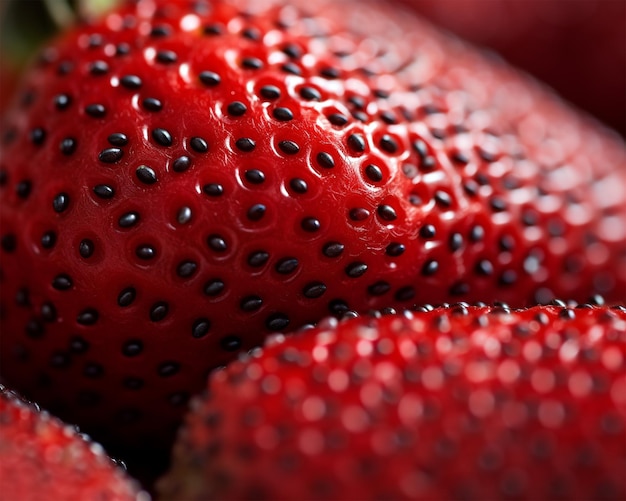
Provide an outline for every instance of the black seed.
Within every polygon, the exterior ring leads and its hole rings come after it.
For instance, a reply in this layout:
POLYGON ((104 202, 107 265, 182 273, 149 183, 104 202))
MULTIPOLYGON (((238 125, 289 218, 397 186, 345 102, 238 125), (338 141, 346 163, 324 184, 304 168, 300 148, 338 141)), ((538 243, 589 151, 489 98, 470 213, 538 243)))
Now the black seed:
POLYGON ((357 278, 363 275, 367 271, 368 267, 365 263, 359 262, 355 262, 348 265, 345 269, 346 274, 352 278, 357 278))
POLYGON ((109 135, 107 139, 110 144, 114 146, 125 146, 128 142, 128 138, 125 134, 118 132, 117 133, 113 133, 109 135))
POLYGON ((298 268, 299 264, 298 260, 296 258, 288 257, 282 259, 276 264, 275 268, 277 272, 284 275, 289 274, 293 272, 298 268))
POLYGON ((249 152, 254 150, 256 146, 256 145, 255 141, 250 138, 248 138, 244 137, 244 138, 237 139, 236 143, 235 144, 238 149, 244 152, 249 152))
POLYGON ((302 71, 298 65, 291 61, 286 63, 281 66, 282 71, 294 75, 301 75, 302 71))
POLYGON ((199 153, 204 153, 208 151, 208 146, 207 142, 203 139, 199 137, 192 137, 190 141, 190 145, 192 149, 199 153))
POLYGON ((343 252, 345 246, 338 242, 329 242, 325 244, 322 250, 323 254, 327 257, 334 258, 340 256, 343 252))
POLYGON ((365 99, 360 96, 354 95, 350 97, 349 96, 348 101, 358 109, 361 110, 365 107, 366 103, 365 99))
POLYGON ((99 154, 98 158, 101 162, 108 163, 114 163, 118 161, 122 158, 123 154, 123 150, 119 148, 108 148, 103 150, 99 154))
POLYGON ((30 306, 30 299, 29 290, 26 288, 20 288, 17 292, 15 296, 15 301, 18 306, 26 307, 30 306))
POLYGON ((321 228, 321 224, 319 220, 315 218, 311 217, 308 217, 301 220, 301 227, 304 231, 309 232, 317 232, 321 228))
POLYGON ((41 338, 45 332, 45 328, 44 328, 43 324, 36 319, 32 318, 27 322, 25 329, 27 336, 34 339, 41 338))
POLYGON ((59 65, 57 69, 57 73, 62 76, 65 75, 69 74, 74 68, 74 64, 72 62, 68 61, 64 61, 59 64, 59 65))
POLYGON ((349 211, 349 216, 351 220, 356 221, 362 221, 368 218, 370 214, 370 213, 367 209, 363 208, 354 208, 349 211))
POLYGON ((55 245, 56 241, 56 233, 52 231, 51 231, 44 233, 41 240, 41 244, 43 248, 48 249, 52 248, 55 245))
POLYGON ((126 55, 130 53, 130 46, 126 43, 121 43, 116 46, 116 51, 115 55, 117 56, 121 56, 126 55))
POLYGON ((335 166, 335 162, 333 158, 329 153, 325 152, 321 152, 317 154, 316 159, 318 164, 322 167, 326 169, 329 169, 334 167, 335 166))
POLYGON ((507 206, 506 202, 502 199, 497 197, 492 197, 489 202, 490 203, 490 207, 496 212, 501 212, 506 210, 507 206))
POLYGON ((375 182, 379 182, 382 180, 383 176, 381 169, 377 166, 372 164, 370 164, 365 167, 365 174, 371 181, 375 182))
POLYGON ((72 100, 70 96, 66 94, 60 94, 56 96, 55 95, 54 101, 55 105, 58 110, 62 110, 67 108, 71 103, 72 100))
POLYGON ((297 143, 294 142, 289 140, 283 140, 285 141, 280 141, 278 145, 281 151, 286 154, 291 155, 297 154, 300 150, 300 148, 297 143))
POLYGON ((261 97, 268 99, 276 99, 280 97, 281 93, 280 89, 277 87, 273 85, 265 85, 267 86, 263 86, 260 90, 260 93, 261 97))
POLYGON ((321 68, 320 75, 328 79, 334 79, 339 78, 340 74, 338 70, 336 68, 330 67, 326 67, 322 69, 321 68))
POLYGON ((475 270, 477 274, 485 276, 491 275, 493 272, 493 266, 491 262, 485 259, 482 259, 476 263, 475 270))
POLYGON ((210 329, 211 323, 207 318, 200 318, 195 320, 192 327, 192 337, 197 338, 201 338, 207 335, 210 329))
POLYGON ((169 309, 168 303, 162 301, 156 303, 151 306, 149 315, 151 322, 157 322, 163 320, 167 316, 169 309))
POLYGON ((76 149, 76 140, 72 138, 69 137, 64 139, 60 142, 59 147, 60 151, 65 155, 71 155, 76 149))
POLYGON ((575 319, 576 315, 574 310, 567 308, 563 308, 559 313, 559 317, 565 319, 571 320, 575 319))
POLYGON ((210 71, 203 71, 199 74, 199 78, 202 83, 207 86, 214 86, 218 85, 221 81, 220 77, 217 73, 210 71))
POLYGON ((222 280, 218 279, 214 279, 207 282, 204 287, 204 293, 208 296, 216 296, 220 294, 225 288, 225 284, 222 280))
POLYGON ((467 195, 472 196, 476 196, 479 190, 479 187, 477 183, 471 180, 469 180, 463 184, 463 188, 467 195))
POLYGON ((515 241, 513 237, 509 235, 502 235, 499 240, 498 243, 500 250, 505 251, 503 252, 512 251, 515 247, 515 241))
POLYGON ((255 70, 261 69, 263 67, 263 63, 260 59, 253 57, 245 57, 244 59, 243 57, 241 64, 243 68, 255 70))
POLYGON ((192 216, 192 211, 190 207, 185 206, 180 208, 177 214, 177 222, 182 225, 182 224, 186 224, 191 220, 192 216))
POLYGON ((191 159, 186 156, 182 156, 178 158, 172 163, 172 169, 176 172, 183 172, 187 170, 190 166, 191 164, 191 159))
POLYGON ((261 267, 266 263, 269 258, 269 253, 262 251, 257 251, 252 253, 248 256, 247 261, 248 265, 252 267, 261 267))
POLYGON ((354 134, 349 135, 347 143, 349 148, 356 152, 364 152, 366 144, 364 137, 360 134, 354 134))
POLYGON ((89 239, 84 239, 80 242, 79 247, 79 253, 82 257, 86 259, 92 256, 94 251, 94 243, 89 239))
POLYGON ((60 193, 56 195, 53 201, 53 208, 55 212, 59 213, 63 212, 68 208, 70 200, 68 193, 60 193))
POLYGON ((302 291, 303 295, 308 298, 312 299, 321 297, 326 291, 328 287, 324 283, 320 282, 311 282, 304 287, 302 291))
POLYGON ((159 128, 157 128, 152 131, 152 136, 155 141, 159 144, 166 147, 171 146, 173 142, 171 134, 167 130, 159 128))
POLYGON ((15 234, 9 234, 2 236, 0 243, 3 250, 8 253, 11 253, 15 251, 17 244, 17 240, 15 234))
POLYGON ((262 184, 265 180, 265 176, 263 172, 257 169, 251 169, 245 171, 244 176, 247 181, 253 184, 262 184))
POLYGON ((462 282, 458 282, 454 284, 453 284, 451 288, 450 289, 450 294, 453 296, 459 296, 467 294, 469 291, 469 285, 466 283, 462 282))
POLYGON ((31 192, 32 187, 32 183, 28 180, 26 180, 19 182, 16 186, 16 193, 19 198, 24 199, 28 198, 31 192))
POLYGON ((213 251, 218 252, 222 252, 226 251, 228 247, 226 242, 221 236, 217 235, 210 235, 207 240, 208 245, 213 251))
POLYGON ((499 284, 505 286, 509 286, 513 284, 517 281, 517 273, 513 270, 506 270, 500 275, 499 280, 499 284))
POLYGON ((461 234, 456 232, 450 235, 449 242, 449 247, 452 252, 454 252, 460 249, 463 245, 463 238, 461 234))
POLYGON ((294 117, 293 113, 287 108, 283 107, 279 107, 274 109, 272 113, 274 118, 280 121, 289 121, 293 119, 294 117))
POLYGON ((395 140, 390 135, 384 134, 381 138, 379 145, 381 149, 389 153, 396 153, 398 149, 398 146, 395 140))
POLYGON ((188 278, 195 274, 197 269, 197 265, 194 261, 188 260, 180 262, 177 268, 177 275, 182 278, 188 278))
POLYGON ((37 127, 39 128, 32 129, 30 133, 30 137, 32 142, 36 145, 41 145, 44 141, 46 136, 46 132, 43 128, 37 127))
POLYGON ((595 294, 589 298, 588 303, 592 305, 598 306, 602 306, 606 303, 605 302, 604 298, 600 295, 599 294, 595 294))
POLYGON ((249 209, 247 213, 248 220, 249 219, 253 221, 257 221, 261 219, 265 214, 266 210, 266 206, 262 204, 256 204, 249 208, 249 209))
POLYGON ((98 378, 102 376, 104 372, 103 368, 100 364, 94 363, 87 363, 84 368, 83 373, 84 376, 90 378, 98 378))
POLYGON ((312 87, 306 86, 300 87, 299 93, 302 98, 308 100, 321 101, 322 97, 319 91, 312 87))
POLYGON ((329 121, 332 125, 338 126, 342 126, 348 123, 348 118, 344 115, 340 113, 334 113, 332 114, 331 114, 327 117, 329 121))
POLYGON ((423 226, 422 226, 419 231, 419 235, 423 238, 428 239, 434 238, 436 235, 436 231, 435 227, 431 224, 427 224, 423 226))
POLYGON ((161 63, 165 64, 169 64, 174 63, 177 61, 177 56, 175 52, 168 50, 164 50, 162 51, 158 51, 156 55, 156 60, 161 63))
POLYGON ((89 343, 83 338, 79 336, 74 336, 70 339, 69 346, 70 351, 77 354, 81 354, 87 352, 89 349, 89 343))
POLYGON ((142 86, 142 82, 141 78, 135 75, 124 75, 120 80, 121 85, 126 88, 131 90, 138 89, 142 86))
POLYGON ((469 238, 471 242, 478 242, 482 240, 484 240, 483 239, 485 235, 485 231, 483 227, 479 225, 476 225, 472 227, 470 231, 469 238))
POLYGON ((129 287, 122 290, 118 296, 117 302, 120 307, 127 307, 131 305, 134 301, 136 297, 136 291, 133 287, 129 287))
POLYGON ((136 170, 136 175, 139 180, 143 183, 149 185, 156 183, 158 180, 155 171, 151 168, 145 165, 140 165, 136 170))
POLYGON ((214 183, 209 184, 205 185, 204 184, 203 191, 207 196, 216 197, 220 196, 222 195, 224 191, 222 185, 214 183))
POLYGON ((392 125, 398 123, 397 119, 393 113, 388 110, 384 110, 386 111, 381 112, 380 116, 383 121, 387 124, 392 125))
POLYGON ((290 322, 289 318, 285 315, 281 313, 276 313, 269 316, 266 321, 266 326, 269 330, 274 331, 279 331, 283 330, 288 327, 290 322))
POLYGON ((302 179, 298 178, 294 178, 292 179, 291 179, 289 184, 292 190, 297 193, 306 193, 308 189, 308 187, 307 182, 302 179))
POLYGON ((148 260, 152 259, 156 257, 156 250, 152 246, 143 244, 137 247, 136 250, 136 256, 143 260, 148 260))
POLYGON ((257 41, 260 40, 261 34, 259 30, 253 27, 249 27, 242 30, 242 35, 243 37, 253 41, 257 41))
POLYGON ((378 281, 368 287, 368 293, 373 296, 380 296, 386 294, 391 288, 390 284, 384 281, 378 281))
POLYGON ((436 161, 434 157, 432 156, 427 156, 421 161, 420 166, 421 170, 426 171, 431 171, 436 165, 436 161))
POLYGON ((400 243, 392 242, 386 248, 386 254, 390 256, 395 257, 402 255, 405 251, 405 247, 404 245, 400 243))
POLYGON ((70 289, 73 285, 71 278, 66 274, 60 274, 55 277, 52 282, 52 285, 54 289, 62 291, 70 289))
POLYGON ((108 65, 105 61, 98 60, 90 64, 90 66, 89 70, 92 75, 96 76, 103 75, 107 73, 109 69, 108 65))
POLYGON ((230 336, 226 336, 220 340, 220 345, 222 349, 229 352, 233 352, 238 350, 242 347, 242 342, 239 337, 232 335, 228 335, 230 336))
POLYGON ((218 35, 222 34, 223 30, 223 26, 222 25, 217 23, 213 23, 213 24, 208 25, 203 28, 203 33, 206 35, 218 35))
POLYGON ((111 186, 107 185, 96 185, 93 189, 94 192, 97 197, 104 199, 110 199, 114 196, 115 192, 114 190, 111 186))
POLYGON ((122 348, 122 354, 128 357, 133 357, 139 355, 143 350, 143 342, 140 340, 133 339, 135 340, 130 340, 125 343, 122 348))
POLYGON ((101 104, 90 104, 85 107, 85 113, 90 116, 96 118, 100 118, 105 116, 106 114, 106 108, 101 104))
POLYGON ((395 294, 395 299, 399 301, 408 301, 414 298, 415 294, 415 290, 413 287, 409 286, 405 286, 397 290, 395 294))
POLYGON ((397 219, 397 215, 395 210, 391 206, 387 205, 381 205, 377 207, 377 212, 380 218, 386 221, 393 221, 397 219))
POLYGON ((434 195, 435 200, 437 204, 443 207, 447 208, 451 206, 452 202, 450 195, 446 192, 439 190, 437 190, 434 195))
POLYGON ((155 26, 151 29, 150 36, 155 37, 165 37, 170 35, 171 34, 171 30, 169 26, 165 25, 158 25, 160 26, 155 26))
POLYGON ((245 104, 239 101, 235 101, 230 103, 227 107, 227 111, 229 115, 234 116, 242 116, 247 110, 247 108, 245 104))
POLYGON ((99 315, 98 311, 92 308, 89 308, 84 310, 78 315, 76 320, 78 324, 85 325, 93 325, 98 321, 99 315))
POLYGON ((421 270, 421 274, 425 276, 430 276, 436 273, 439 267, 438 261, 434 260, 428 260, 423 265, 421 270))
POLYGON ((4 186, 7 184, 8 180, 8 175, 5 169, 1 168, 0 169, 0 186, 4 186))
POLYGON ((71 364, 71 360, 69 356, 65 353, 59 352, 55 352, 50 358, 50 365, 55 368, 66 368, 71 364))
POLYGON ((144 382, 142 379, 134 377, 128 377, 124 379, 123 384, 124 387, 131 390, 138 390, 144 386, 144 382))
POLYGON ((118 222, 119 226, 123 228, 127 228, 131 227, 135 225, 139 222, 140 218, 139 213, 135 212, 124 213, 119 219, 118 222))
POLYGON ((295 44, 291 43, 289 43, 282 49, 283 53, 284 53, 291 58, 297 59, 297 58, 301 57, 302 53, 302 51, 300 47, 295 44))
POLYGON ((163 106, 161 101, 159 99, 151 97, 147 97, 149 98, 145 98, 142 102, 142 106, 147 110, 153 112, 157 112, 161 110, 163 106))
POLYGON ((262 299, 258 296, 247 296, 240 301, 240 307, 243 311, 248 312, 256 311, 261 307, 263 303, 262 299))
POLYGON ((349 311, 349 306, 344 300, 340 299, 335 299, 330 301, 328 306, 330 313, 336 315, 341 315, 349 311))

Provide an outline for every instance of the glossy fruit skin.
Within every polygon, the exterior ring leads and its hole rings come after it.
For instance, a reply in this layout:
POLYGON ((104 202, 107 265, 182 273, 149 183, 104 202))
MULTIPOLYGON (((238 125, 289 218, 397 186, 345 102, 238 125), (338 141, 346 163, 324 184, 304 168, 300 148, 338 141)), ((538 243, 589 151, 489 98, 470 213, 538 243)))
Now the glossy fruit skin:
POLYGON ((546 306, 517 311, 502 307, 467 307, 461 305, 404 315, 358 318, 322 326, 291 337, 278 336, 265 347, 211 375, 205 399, 195 401, 175 448, 172 471, 160 483, 162 499, 562 499, 622 499, 626 491, 626 323, 625 308, 546 306))
POLYGON ((119 465, 107 457, 100 445, 90 441, 88 437, 79 434, 77 429, 60 421, 35 405, 22 399, 4 386, 0 384, 0 482, 3 499, 26 501, 62 500, 69 501, 97 500, 116 501, 149 501, 148 494, 139 490, 138 486, 128 477, 119 465))
POLYGON ((518 306, 559 296, 582 300, 595 291, 614 301, 623 300, 626 283, 624 260, 624 145, 607 131, 595 127, 532 82, 412 18, 396 17, 379 5, 302 2, 279 3, 159 1, 140 0, 92 25, 78 27, 44 50, 40 60, 25 77, 21 93, 4 120, 1 177, 2 305, 1 374, 21 391, 106 443, 168 445, 190 395, 201 389, 208 371, 262 342, 268 332, 292 330, 330 314, 451 301, 502 300, 518 306))

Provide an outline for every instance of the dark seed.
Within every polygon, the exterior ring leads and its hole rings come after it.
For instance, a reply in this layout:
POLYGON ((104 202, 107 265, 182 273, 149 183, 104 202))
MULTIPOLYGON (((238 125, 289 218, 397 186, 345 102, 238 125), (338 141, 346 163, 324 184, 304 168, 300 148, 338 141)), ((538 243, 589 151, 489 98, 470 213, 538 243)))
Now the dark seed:
POLYGON ((113 133, 109 135, 107 139, 110 144, 114 146, 125 146, 128 142, 128 138, 125 134, 118 132, 117 133, 113 133))
POLYGON ((79 253, 82 257, 86 259, 92 256, 94 251, 94 244, 91 240, 87 239, 85 239, 80 242, 79 247, 79 253))
POLYGON ((177 54, 172 51, 168 50, 164 50, 162 51, 158 51, 156 55, 156 60, 161 63, 165 64, 169 64, 174 63, 177 61, 177 54))
POLYGON ((122 158, 123 154, 123 150, 119 148, 109 148, 101 151, 98 157, 101 162, 108 163, 114 163, 118 161, 122 158))
POLYGON ((314 232, 319 231, 320 227, 321 229, 321 224, 319 220, 315 218, 311 217, 306 217, 308 218, 304 218, 301 222, 301 226, 304 231, 309 232, 314 232))
POLYGON ((268 317, 266 321, 266 326, 269 330, 274 331, 280 331, 288 327, 289 323, 290 323, 289 318, 285 315, 280 313, 276 313, 268 317))
POLYGON ((155 171, 151 168, 145 165, 140 165, 136 170, 136 175, 139 180, 143 183, 149 185, 156 183, 158 180, 155 171))
POLYGON ((209 331, 211 326, 210 321, 206 318, 200 318, 195 320, 192 327, 192 337, 197 338, 201 338, 207 335, 209 331))
POLYGON ((140 218, 139 213, 135 212, 124 213, 119 219, 118 222, 119 226, 123 228, 127 228, 131 227, 135 225, 139 222, 140 218))
POLYGON ((463 238, 461 234, 459 233, 453 233, 450 235, 449 242, 449 246, 451 251, 454 252, 460 249, 463 245, 463 238))
POLYGON ((24 199, 28 198, 31 192, 32 187, 32 183, 27 180, 23 180, 25 181, 20 181, 16 186, 16 193, 19 198, 24 199))
POLYGON ((258 251, 251 253, 248 257, 247 262, 249 266, 254 267, 261 267, 266 263, 269 258, 269 254, 264 251, 258 251))
POLYGON ((122 352, 125 356, 129 357, 133 357, 139 355, 143 350, 143 342, 140 340, 130 340, 125 343, 122 348, 122 352))
POLYGON ((31 131, 30 136, 32 143, 36 145, 40 145, 44 142, 46 135, 46 131, 42 128, 39 127, 32 130, 31 131))
POLYGON ((368 287, 368 293, 373 296, 380 296, 386 294, 391 288, 390 284, 384 281, 378 281, 368 287))
POLYGON ((320 75, 328 79, 334 79, 339 78, 340 74, 338 70, 335 68, 329 67, 325 67, 327 68, 323 68, 320 72, 320 75))
POLYGON ((302 98, 308 100, 321 101, 322 97, 319 91, 312 87, 304 86, 300 89, 299 93, 302 98))
POLYGON ((136 290, 131 287, 122 290, 118 296, 117 302, 120 307, 127 307, 131 305, 134 301, 136 297, 136 290))
POLYGON ((348 265, 345 269, 345 271, 348 276, 352 278, 357 278, 363 275, 367 271, 368 267, 365 263, 359 262, 355 262, 348 265))
POLYGON ((185 206, 180 208, 177 214, 177 222, 182 225, 187 223, 191 220, 192 216, 192 211, 190 207, 185 206))
POLYGON ((66 354, 61 352, 57 352, 51 356, 50 361, 50 365, 55 368, 64 368, 68 367, 71 363, 70 357, 66 354))
POLYGON ((370 213, 367 209, 363 208, 354 208, 349 211, 349 216, 351 220, 356 221, 362 221, 368 218, 370 214, 370 213))
POLYGON ((240 303, 240 307, 243 311, 248 312, 256 311, 261 307, 263 303, 262 298, 255 296, 249 296, 242 299, 240 303))
POLYGON ((420 228, 419 234, 422 238, 429 239, 434 238, 436 234, 436 230, 434 226, 430 224, 426 224, 420 228))
POLYGON ((83 338, 79 336, 73 336, 70 341, 69 344, 70 351, 77 354, 81 354, 87 352, 90 346, 88 342, 83 338))
POLYGON ((171 30, 169 26, 163 25, 159 25, 161 26, 155 26, 151 29, 150 36, 155 37, 165 37, 171 34, 171 30))
POLYGON ((282 49, 283 53, 284 53, 291 58, 296 59, 302 56, 302 51, 300 47, 295 44, 291 43, 289 43, 282 49))
POLYGON ((60 213, 64 212, 68 208, 70 200, 68 193, 60 193, 53 199, 53 208, 55 212, 60 213))
POLYGON ((247 57, 243 58, 241 63, 242 67, 248 69, 257 70, 263 67, 263 63, 260 59, 253 57, 247 57))
POLYGON ((289 140, 283 140, 285 141, 280 141, 278 145, 281 151, 286 154, 291 155, 297 154, 300 150, 300 148, 297 143, 294 142, 289 140))
POLYGON ((74 285, 71 279, 68 275, 64 274, 60 274, 55 277, 52 282, 53 289, 54 288, 62 291, 70 289, 74 285))
POLYGON ((396 212, 391 206, 387 205, 381 205, 377 208, 377 212, 380 218, 386 221, 393 221, 398 218, 396 212))
POLYGON ((145 98, 142 102, 143 107, 147 110, 153 112, 157 112, 161 110, 163 106, 161 101, 159 99, 151 97, 147 97, 149 98, 145 98))
POLYGON ((220 77, 217 73, 210 71, 203 71, 199 74, 199 78, 202 83, 207 86, 214 86, 218 85, 221 81, 220 77))
POLYGON ((32 317, 28 322, 25 328, 27 336, 33 339, 41 338, 45 332, 45 328, 44 328, 43 324, 36 319, 32 317))
POLYGON ((506 202, 502 199, 497 197, 494 197, 490 199, 489 204, 490 202, 490 207, 496 212, 501 212, 506 210, 507 206, 506 202))
POLYGON ((401 301, 408 301, 414 298, 415 294, 415 290, 413 287, 409 286, 405 286, 397 290, 395 294, 395 296, 396 300, 401 301))
POLYGON ((326 291, 328 287, 324 283, 320 282, 313 282, 306 285, 303 289, 303 295, 308 298, 312 299, 321 297, 326 291))
POLYGON ((57 109, 60 110, 66 109, 71 103, 72 100, 70 96, 66 94, 59 94, 54 98, 54 102, 57 109))
POLYGON ((60 151, 65 155, 71 155, 76 149, 76 140, 68 137, 64 139, 60 142, 59 147, 60 151))
POLYGON ((157 128, 152 131, 152 136, 155 141, 159 144, 166 147, 171 146, 173 142, 171 134, 165 129, 157 128))
POLYGON ((172 168, 175 172, 183 172, 187 170, 190 166, 191 164, 191 159, 186 156, 182 156, 173 161, 172 168))
POLYGON ((398 149, 398 146, 395 140, 389 135, 384 134, 381 139, 379 145, 381 149, 389 153, 396 153, 398 149))
POLYGON ((348 118, 344 115, 340 113, 336 113, 332 114, 327 117, 329 121, 332 125, 338 126, 342 126, 347 124, 348 120, 348 118))
POLYGON ((295 179, 291 179, 289 184, 291 188, 294 192, 302 194, 302 193, 306 193, 308 189, 308 186, 306 182, 302 179, 298 178, 293 178, 295 179))
POLYGON ((434 260, 429 260, 424 263, 424 264, 421 271, 422 275, 426 276, 430 276, 436 273, 439 267, 438 261, 434 260))
POLYGON ((266 210, 266 206, 262 204, 256 204, 248 209, 247 216, 249 220, 256 221, 262 219, 265 214, 266 210))
POLYGON ((220 294, 225 288, 225 284, 222 280, 218 279, 214 279, 207 282, 204 287, 204 291, 205 295, 210 296, 216 296, 220 294))
POLYGON ((84 376, 90 378, 98 378, 102 376, 104 372, 103 368, 100 364, 92 363, 87 363, 84 368, 83 373, 84 376))
POLYGON ((100 198, 103 199, 110 199, 114 196, 115 192, 113 188, 111 186, 102 184, 104 185, 98 185, 93 188, 94 194, 100 198))
POLYGON ((149 317, 152 322, 157 322, 163 320, 167 316, 169 309, 169 305, 165 302, 158 302, 153 304, 150 310, 149 317))
POLYGON ((96 118, 100 118, 105 116, 106 114, 106 108, 101 104, 90 104, 85 107, 85 113, 90 116, 96 118))
POLYGON ((197 269, 197 265, 194 261, 186 260, 178 264, 177 271, 177 275, 182 278, 188 278, 195 274, 197 269))
POLYGON ((290 61, 282 65, 281 68, 284 72, 294 75, 301 75, 302 71, 298 65, 293 62, 290 61))
POLYGON ((333 258, 340 256, 343 252, 345 246, 338 242, 329 242, 325 244, 322 250, 323 253, 326 257, 333 258))
POLYGON ((192 149, 199 153, 204 153, 208 151, 208 146, 207 142, 203 139, 199 137, 192 137, 190 141, 190 145, 192 149))
POLYGON ((480 275, 487 276, 492 274, 493 272, 493 266, 491 262, 485 259, 484 259, 477 262, 475 268, 476 273, 480 275))
POLYGON ((142 82, 141 78, 135 75, 124 75, 120 80, 121 85, 126 88, 132 90, 138 89, 142 86, 142 82))
POLYGON ((451 206, 452 202, 452 200, 449 194, 443 191, 439 190, 435 192, 434 197, 437 204, 443 207, 447 208, 451 206))
POLYGON ((92 325, 96 323, 99 317, 98 311, 92 308, 88 309, 84 310, 78 315, 77 320, 76 320, 78 324, 85 325, 92 325))
POLYGON ((56 241, 56 235, 54 232, 51 231, 44 233, 41 240, 41 244, 43 248, 48 249, 52 248, 55 245, 56 241))
POLYGON ((280 89, 278 87, 271 85, 265 85, 267 86, 263 86, 260 90, 260 93, 263 98, 270 99, 276 99, 280 97, 281 93, 280 89))
POLYGON ((221 24, 217 23, 213 23, 213 24, 208 25, 203 28, 203 33, 206 35, 219 35, 223 33, 223 27, 221 24))
POLYGON ((348 144, 349 148, 356 152, 364 152, 366 144, 365 140, 361 134, 351 134, 348 138, 348 144))
POLYGON ((482 241, 485 235, 485 231, 483 227, 479 225, 474 225, 470 231, 469 238, 471 242, 477 242, 482 241))
POLYGON ((15 296, 15 301, 18 306, 27 307, 31 305, 30 300, 30 294, 28 289, 26 288, 20 288, 17 292, 15 296))
POLYGON ((214 183, 209 184, 205 185, 204 184, 203 191, 207 196, 216 197, 220 196, 222 195, 224 191, 222 185, 214 183))
POLYGON ((316 159, 318 164, 322 167, 328 169, 332 168, 335 166, 335 162, 333 158, 329 153, 325 152, 321 152, 317 154, 316 159))
POLYGON ((230 103, 227 107, 227 111, 229 115, 234 116, 242 116, 247 110, 247 108, 245 104, 239 101, 235 101, 230 103))
POLYGON ((392 242, 387 246, 386 250, 386 254, 393 257, 397 257, 401 255, 405 252, 405 247, 402 243, 392 242))
POLYGON ((272 113, 274 118, 280 121, 289 121, 293 119, 294 117, 293 113, 287 108, 281 107, 279 107, 274 109, 272 113))
POLYGON ((150 260, 156 257, 156 250, 152 247, 148 245, 141 245, 136 248, 136 253, 137 257, 143 260, 150 260))
POLYGON ((107 73, 109 69, 108 64, 103 61, 99 60, 92 63, 91 62, 90 68, 89 70, 92 75, 96 76, 103 75, 107 73))
POLYGON ((209 246, 213 251, 218 252, 223 252, 227 250, 227 244, 225 240, 221 236, 217 235, 212 235, 208 237, 207 242, 209 246))
POLYGON ((397 118, 393 115, 393 113, 387 110, 386 110, 382 112, 381 112, 380 116, 383 121, 384 122, 389 125, 392 125, 398 123, 398 122, 397 118))
POLYGON ((251 169, 245 171, 244 176, 247 181, 253 184, 262 184, 265 180, 265 176, 263 172, 257 169, 251 169))
POLYGON ((517 273, 513 270, 507 270, 503 272, 499 278, 499 284, 505 286, 509 286, 514 284, 517 280, 517 273))
POLYGON ((233 352, 238 350, 241 348, 242 342, 239 337, 232 335, 228 335, 230 336, 226 336, 220 340, 220 345, 222 349, 229 352, 233 352))
POLYGON ((249 152, 254 150, 256 146, 256 145, 255 141, 250 138, 245 138, 245 137, 237 140, 235 144, 238 149, 244 152, 249 152))
POLYGON ((17 240, 15 234, 7 234, 2 237, 0 241, 0 245, 5 252, 10 253, 14 252, 17 246, 17 240))
POLYGON ((366 166, 365 170, 365 174, 371 181, 375 182, 379 182, 382 180, 383 176, 381 169, 377 166, 372 164, 370 164, 366 166))
POLYGON ((295 258, 288 257, 282 259, 276 264, 275 268, 277 272, 284 275, 289 274, 293 272, 298 268, 299 264, 298 260, 295 258))
POLYGON ((456 282, 450 289, 450 294, 453 296, 459 296, 467 294, 469 291, 469 286, 467 283, 461 282, 456 282))
POLYGON ((139 378, 133 377, 128 377, 124 379, 123 384, 125 388, 132 390, 137 390, 141 389, 144 385, 145 384, 143 380, 139 378))

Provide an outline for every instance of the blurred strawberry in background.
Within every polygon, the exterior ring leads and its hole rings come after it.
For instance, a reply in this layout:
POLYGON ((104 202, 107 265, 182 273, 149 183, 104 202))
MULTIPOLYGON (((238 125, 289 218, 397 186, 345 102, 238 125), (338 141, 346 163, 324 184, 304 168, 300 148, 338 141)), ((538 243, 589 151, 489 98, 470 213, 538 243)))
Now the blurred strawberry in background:
POLYGON ((608 125, 618 130, 622 135, 626 135, 626 2, 622 0, 394 0, 408 6, 442 27, 474 43, 493 49, 514 65, 526 70, 552 87, 565 98, 591 113, 608 125))

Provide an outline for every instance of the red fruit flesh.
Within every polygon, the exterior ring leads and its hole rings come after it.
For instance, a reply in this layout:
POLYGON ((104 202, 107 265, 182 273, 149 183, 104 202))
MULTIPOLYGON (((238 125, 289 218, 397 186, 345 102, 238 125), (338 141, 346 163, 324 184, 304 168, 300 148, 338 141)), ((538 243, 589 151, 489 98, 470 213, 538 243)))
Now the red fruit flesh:
POLYGON ((138 490, 138 486, 127 477, 121 468, 105 455, 101 447, 83 435, 79 435, 75 428, 61 422, 36 406, 22 400, 0 384, 0 484, 2 491, 2 499, 20 501, 39 501, 52 500, 75 501, 93 500, 112 501, 149 501, 147 493, 138 490))
POLYGON ((399 315, 357 319, 322 326, 292 337, 279 337, 264 348, 212 375, 206 399, 195 401, 176 445, 172 471, 159 483, 162 500, 193 499, 405 499, 422 500, 445 499, 624 499, 626 488, 626 309, 538 307, 517 311, 503 307, 454 307, 416 313, 408 317, 399 315))
POLYGON ((233 359, 235 352, 259 345, 268 333, 295 328, 344 311, 451 301, 503 300, 516 306, 550 299, 555 295, 582 300, 595 291, 616 302, 626 295, 624 145, 606 131, 593 126, 529 80, 442 35, 416 18, 395 16, 379 4, 307 2, 159 2, 135 1, 94 24, 78 27, 50 46, 25 78, 21 94, 4 120, 1 169, 2 314, 2 376, 28 395, 105 442, 166 444, 178 424, 188 396, 201 389, 208 371, 233 359))

